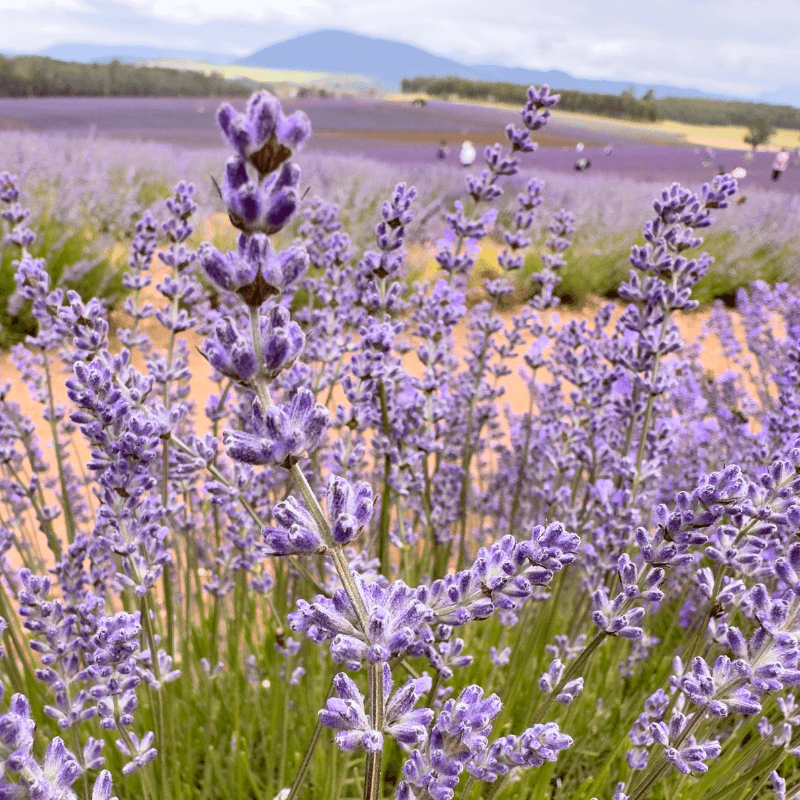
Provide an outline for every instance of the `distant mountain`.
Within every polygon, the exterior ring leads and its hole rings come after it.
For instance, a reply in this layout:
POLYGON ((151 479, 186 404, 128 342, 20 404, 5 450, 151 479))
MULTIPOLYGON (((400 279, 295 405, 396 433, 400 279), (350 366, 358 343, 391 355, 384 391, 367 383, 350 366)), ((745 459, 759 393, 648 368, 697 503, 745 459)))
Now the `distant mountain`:
POLYGON ((69 43, 51 46, 35 54, 59 60, 87 63, 107 63, 115 59, 128 63, 137 61, 164 58, 185 58, 223 64, 231 62, 230 56, 204 51, 185 51, 173 49, 134 45, 100 45, 77 43, 69 43))
POLYGON ((783 87, 777 90, 761 93, 755 100, 771 104, 788 104, 796 107, 800 107, 800 85, 793 87, 783 87))
POLYGON ((653 87, 656 96, 707 97, 715 96, 691 88, 661 85, 636 85, 629 81, 614 81, 577 78, 563 71, 553 70, 544 71, 494 65, 469 65, 430 53, 422 48, 392 40, 375 38, 338 30, 322 30, 303 35, 268 46, 237 62, 242 65, 285 69, 357 74, 374 78, 392 89, 399 89, 401 78, 420 76, 456 76, 477 80, 500 81, 532 84, 547 83, 554 88, 618 94, 633 85, 639 93, 653 87))

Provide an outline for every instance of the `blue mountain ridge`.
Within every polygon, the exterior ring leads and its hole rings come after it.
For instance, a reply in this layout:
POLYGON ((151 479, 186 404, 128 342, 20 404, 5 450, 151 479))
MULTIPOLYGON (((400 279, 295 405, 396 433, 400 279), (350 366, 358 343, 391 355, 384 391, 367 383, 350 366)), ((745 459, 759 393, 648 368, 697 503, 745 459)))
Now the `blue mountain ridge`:
MULTIPOLYGON (((358 74, 373 77, 393 89, 399 88, 401 79, 419 76, 456 76, 477 80, 535 84, 547 83, 554 88, 618 94, 633 85, 637 91, 646 91, 650 86, 638 86, 629 81, 618 81, 577 78, 561 70, 534 70, 525 68, 483 64, 469 65, 445 57, 434 55, 419 47, 393 40, 370 37, 339 30, 319 30, 268 46, 234 63, 262 67, 358 74)), ((692 88, 669 86, 652 86, 657 96, 710 97, 714 96, 692 88)))

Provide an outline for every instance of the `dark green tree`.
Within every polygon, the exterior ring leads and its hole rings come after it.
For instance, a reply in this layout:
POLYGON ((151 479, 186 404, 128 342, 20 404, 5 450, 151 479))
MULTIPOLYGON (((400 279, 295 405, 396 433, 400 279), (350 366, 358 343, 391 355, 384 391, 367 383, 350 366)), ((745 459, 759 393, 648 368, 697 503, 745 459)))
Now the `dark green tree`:
POLYGON ((755 117, 748 125, 748 132, 743 139, 744 143, 750 145, 754 152, 758 146, 767 143, 775 132, 775 128, 762 117, 755 117))

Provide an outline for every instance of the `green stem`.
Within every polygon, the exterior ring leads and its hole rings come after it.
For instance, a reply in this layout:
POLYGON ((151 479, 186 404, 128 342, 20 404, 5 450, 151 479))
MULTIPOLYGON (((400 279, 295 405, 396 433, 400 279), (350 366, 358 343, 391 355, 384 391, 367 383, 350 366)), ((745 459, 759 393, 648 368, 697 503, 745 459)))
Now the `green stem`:
MULTIPOLYGON (((369 706, 373 730, 382 731, 384 722, 383 687, 383 671, 382 664, 370 664, 368 666, 368 684, 369 706)), ((366 766, 363 796, 364 800, 376 800, 379 796, 381 779, 382 749, 372 752, 368 752, 366 758, 366 766)))
MULTIPOLYGON (((310 740, 305 752, 299 769, 295 777, 286 800, 295 800, 300 787, 304 780, 310 766, 313 755, 319 741, 323 726, 318 720, 315 726, 310 740)), ((331 690, 328 691, 328 698, 331 694, 331 690)))
MULTIPOLYGON (((391 464, 390 457, 387 453, 384 457, 384 471, 378 546, 378 554, 381 574, 388 578, 390 576, 389 551, 390 508, 391 498, 391 488, 390 484, 391 464)), ((388 437, 389 429, 388 406, 385 384, 380 380, 380 397, 382 420, 384 431, 384 435, 388 437)))
POLYGON ((90 795, 88 777, 83 756, 83 751, 80 745, 77 729, 73 726, 72 730, 73 738, 74 753, 81 767, 82 771, 83 800, 90 800, 90 795))
MULTIPOLYGON (((40 529, 46 538, 49 548, 55 557, 56 561, 60 561, 62 556, 62 549, 61 542, 56 533, 51 522, 45 515, 43 511, 44 499, 40 497, 41 503, 37 501, 36 494, 32 492, 9 462, 5 465, 23 493, 27 496, 39 524, 40 529)), ((41 492, 41 484, 39 488, 41 492)))
MULTIPOLYGON (((530 391, 529 407, 526 419, 526 433, 525 442, 521 453, 517 454, 520 459, 520 463, 519 472, 515 486, 510 514, 509 515, 508 532, 513 534, 515 521, 518 510, 523 481, 525 476, 525 468, 527 463, 528 453, 533 426, 532 418, 534 402, 533 392, 530 391)), ((535 371, 534 369, 531 381, 535 380, 535 371)))
POLYGON ((55 418, 55 408, 49 362, 46 349, 42 349, 43 366, 46 380, 49 409, 49 423, 51 430, 61 492, 61 503, 63 510, 68 543, 73 544, 75 537, 75 524, 71 500, 63 463, 63 454, 59 440, 57 424, 55 418))
POLYGON ((470 775, 467 780, 464 787, 463 791, 461 795, 461 800, 466 800, 469 796, 470 792, 475 781, 474 776, 470 775))

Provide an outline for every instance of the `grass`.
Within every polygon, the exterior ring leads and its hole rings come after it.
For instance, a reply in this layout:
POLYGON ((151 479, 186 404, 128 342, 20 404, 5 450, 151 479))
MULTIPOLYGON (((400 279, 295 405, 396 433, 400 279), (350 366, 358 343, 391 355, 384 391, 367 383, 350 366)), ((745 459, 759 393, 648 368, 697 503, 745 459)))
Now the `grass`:
MULTIPOLYGON (((100 209, 79 208, 75 214, 59 214, 59 187, 46 182, 34 183, 25 188, 34 212, 27 222, 37 237, 29 249, 31 256, 45 260, 52 287, 75 290, 85 300, 95 296, 111 309, 121 303, 127 291, 122 284, 122 275, 127 267, 128 251, 141 210, 166 199, 172 193, 162 177, 147 177, 136 187, 132 198, 137 208, 125 219, 118 217, 119 208, 100 205, 100 209)), ((20 255, 18 247, 0 244, 0 349, 10 347, 36 331, 36 325, 27 303, 21 306, 14 302, 9 303, 17 287, 14 280, 15 264, 20 255)), ((123 186, 124 177, 121 173, 111 176, 116 185, 123 186)))
POLYGON ((340 90, 361 91, 374 88, 377 84, 373 79, 359 75, 349 75, 303 70, 287 70, 231 64, 220 64, 213 62, 180 58, 167 58, 147 61, 146 65, 168 67, 210 74, 216 72, 231 80, 245 79, 260 84, 267 84, 273 86, 288 85, 315 86, 335 88, 340 90))
MULTIPOLYGON (((748 248, 748 240, 731 230, 707 233, 704 249, 716 258, 708 273, 698 284, 692 295, 703 307, 718 299, 733 308, 737 290, 746 288, 757 279, 773 285, 778 282, 796 280, 800 242, 794 238, 777 247, 768 243, 758 243, 748 248)), ((580 235, 565 255, 568 264, 561 272, 561 282, 555 290, 564 305, 581 307, 593 298, 617 299, 620 282, 628 279, 630 269, 629 258, 631 244, 643 244, 642 235, 624 234, 609 235, 605 240, 581 241, 580 235)), ((471 276, 469 300, 475 303, 483 298, 482 284, 485 280, 501 276, 497 260, 501 247, 497 242, 487 241, 477 259, 476 266, 471 276)), ((524 302, 530 294, 531 276, 543 269, 539 254, 544 248, 544 240, 533 244, 522 268, 516 275, 517 292, 503 305, 512 308, 524 302)), ((432 280, 436 278, 438 267, 430 249, 419 248, 410 253, 410 279, 432 280)))
MULTIPOLYGON (((122 273, 127 263, 124 255, 95 255, 94 237, 91 231, 85 229, 71 232, 64 229, 56 223, 37 225, 37 241, 31 249, 33 256, 46 258, 53 285, 75 290, 84 298, 96 297, 112 308, 120 302, 126 291, 122 284, 122 273)), ((9 301, 16 288, 14 277, 14 262, 20 254, 7 247, 0 255, 0 348, 6 348, 23 340, 25 336, 36 332, 36 323, 27 305, 17 309, 14 303, 9 306, 9 301)))

